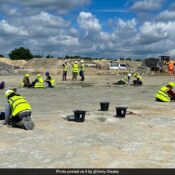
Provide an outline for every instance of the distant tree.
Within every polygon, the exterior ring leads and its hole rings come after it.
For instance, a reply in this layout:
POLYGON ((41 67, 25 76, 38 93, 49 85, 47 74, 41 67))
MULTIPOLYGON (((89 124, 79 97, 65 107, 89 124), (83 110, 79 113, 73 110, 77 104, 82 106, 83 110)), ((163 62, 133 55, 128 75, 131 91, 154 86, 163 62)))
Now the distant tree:
POLYGON ((130 61, 133 59, 129 58, 124 59, 130 61))
POLYGON ((65 58, 68 59, 71 57, 68 55, 66 55, 65 58))
POLYGON ((0 57, 4 58, 4 55, 0 54, 0 57))
POLYGON ((141 59, 136 59, 135 61, 139 62, 143 61, 141 59))
POLYGON ((11 51, 9 55, 10 59, 15 60, 21 60, 19 59, 29 60, 33 58, 33 56, 30 51, 31 50, 21 47, 19 48, 17 48, 11 51))
POLYGON ((48 54, 46 57, 47 58, 52 58, 54 57, 48 54))
POLYGON ((40 55, 33 55, 33 58, 42 58, 42 56, 40 55))

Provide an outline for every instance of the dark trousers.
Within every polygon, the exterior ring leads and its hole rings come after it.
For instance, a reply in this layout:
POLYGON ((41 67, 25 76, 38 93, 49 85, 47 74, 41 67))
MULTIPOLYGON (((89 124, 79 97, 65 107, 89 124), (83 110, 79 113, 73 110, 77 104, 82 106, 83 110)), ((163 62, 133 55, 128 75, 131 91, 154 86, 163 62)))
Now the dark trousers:
POLYGON ((142 81, 138 80, 133 80, 133 84, 137 86, 142 85, 142 81))
POLYGON ((0 89, 4 89, 5 85, 5 82, 3 81, 1 82, 0 83, 0 89))
POLYGON ((77 77, 78 73, 76 72, 72 72, 72 81, 76 81, 77 79, 77 77))
POLYGON ((165 102, 161 100, 157 98, 156 97, 156 101, 161 102, 165 102))
POLYGON ((33 85, 29 83, 27 84, 25 84, 24 87, 31 88, 33 85))
POLYGON ((66 81, 67 79, 67 71, 63 71, 62 81, 66 81))
POLYGON ((84 71, 80 71, 79 74, 81 77, 81 81, 84 81, 84 71))
POLYGON ((47 83, 49 88, 53 88, 53 87, 50 81, 46 81, 46 83, 47 83))

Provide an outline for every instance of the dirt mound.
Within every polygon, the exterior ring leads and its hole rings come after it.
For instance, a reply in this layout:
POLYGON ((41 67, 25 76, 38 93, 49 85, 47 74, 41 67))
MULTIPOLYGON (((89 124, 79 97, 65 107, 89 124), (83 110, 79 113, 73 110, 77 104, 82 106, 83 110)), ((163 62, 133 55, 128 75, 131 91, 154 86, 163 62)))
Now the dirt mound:
POLYGON ((58 73, 59 70, 58 70, 61 66, 63 61, 53 58, 51 59, 38 58, 34 58, 30 60, 25 64, 25 68, 28 69, 32 69, 36 72, 45 72, 46 70, 54 74, 58 73))
POLYGON ((20 68, 24 66, 27 62, 26 60, 13 60, 6 58, 4 58, 0 57, 0 61, 1 63, 5 63, 5 64, 13 66, 20 67, 20 68))
POLYGON ((23 68, 27 61, 23 60, 11 60, 7 58, 0 58, 0 74, 3 75, 15 73, 17 73, 17 69, 18 70, 21 68, 23 68))
POLYGON ((100 69, 109 69, 110 64, 108 60, 103 59, 101 60, 97 60, 93 61, 97 64, 97 68, 100 69))

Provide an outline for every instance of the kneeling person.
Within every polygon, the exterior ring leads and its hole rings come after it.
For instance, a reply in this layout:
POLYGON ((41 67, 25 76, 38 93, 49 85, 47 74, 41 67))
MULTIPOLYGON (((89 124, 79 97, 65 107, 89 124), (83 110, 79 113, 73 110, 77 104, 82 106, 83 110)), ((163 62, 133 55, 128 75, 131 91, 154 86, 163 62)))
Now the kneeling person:
POLYGON ((49 72, 47 72, 45 74, 46 76, 46 80, 45 81, 48 85, 48 87, 53 88, 55 85, 55 80, 50 76, 49 72))
POLYGON ((14 126, 12 127, 17 127, 22 128, 27 130, 31 130, 34 129, 34 124, 32 121, 30 115, 31 117, 32 110, 29 104, 26 99, 22 96, 18 94, 17 94, 12 90, 7 90, 5 93, 6 99, 7 97, 7 102, 5 108, 5 123, 3 124, 8 124, 14 126))
POLYGON ((37 78, 32 82, 32 87, 37 88, 44 88, 44 81, 40 74, 37 74, 37 78))
POLYGON ((170 82, 165 86, 161 87, 159 91, 157 92, 155 98, 156 96, 156 101, 163 102, 170 102, 171 100, 175 100, 175 94, 172 89, 173 89, 173 88, 175 85, 175 83, 174 82, 170 82))
POLYGON ((24 78, 23 79, 22 87, 26 87, 31 88, 32 87, 32 83, 31 85, 29 77, 30 75, 29 74, 25 74, 24 78))
POLYGON ((137 72, 136 74, 135 72, 134 77, 137 79, 133 80, 133 84, 137 86, 143 85, 143 79, 137 72))
POLYGON ((127 79, 128 79, 126 75, 125 77, 120 80, 119 79, 116 83, 112 83, 118 85, 123 85, 127 84, 127 79))

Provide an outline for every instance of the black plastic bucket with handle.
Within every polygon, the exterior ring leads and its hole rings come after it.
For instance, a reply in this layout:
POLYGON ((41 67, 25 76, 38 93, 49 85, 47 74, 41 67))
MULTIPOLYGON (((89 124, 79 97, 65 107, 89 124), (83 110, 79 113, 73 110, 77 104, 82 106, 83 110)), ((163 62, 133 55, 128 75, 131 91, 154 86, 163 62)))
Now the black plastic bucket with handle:
POLYGON ((109 102, 102 102, 100 103, 101 111, 108 111, 109 107, 109 102))
POLYGON ((119 117, 124 118, 126 114, 127 108, 128 107, 116 107, 116 117, 119 117))

